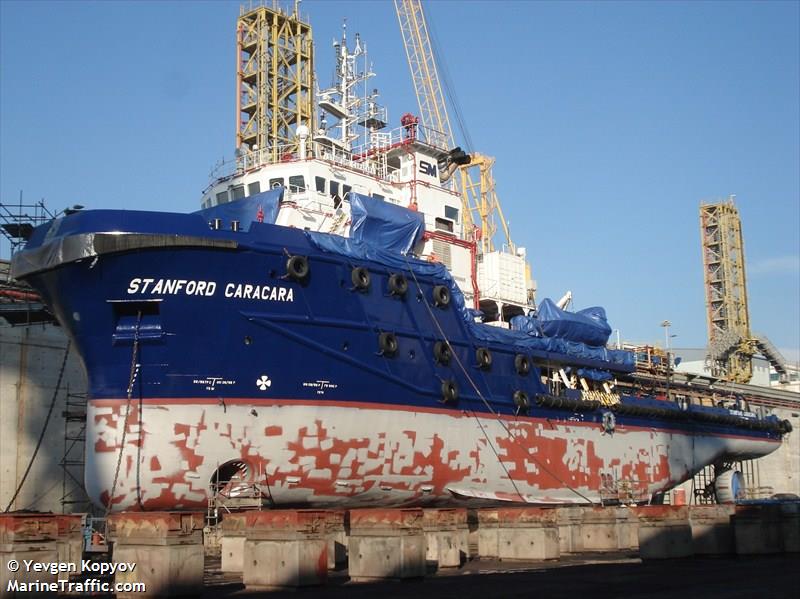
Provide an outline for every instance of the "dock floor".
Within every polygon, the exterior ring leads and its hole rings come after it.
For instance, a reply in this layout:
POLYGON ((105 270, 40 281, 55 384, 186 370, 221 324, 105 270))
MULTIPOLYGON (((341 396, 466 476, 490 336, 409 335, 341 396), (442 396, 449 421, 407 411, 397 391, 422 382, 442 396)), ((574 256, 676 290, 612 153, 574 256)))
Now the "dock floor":
POLYGON ((316 598, 341 598, 378 597, 385 599, 415 596, 462 599, 469 598, 591 597, 595 599, 614 598, 671 599, 700 596, 706 599, 731 599, 763 597, 795 599, 800 596, 800 553, 742 557, 731 556, 701 557, 643 562, 635 552, 563 556, 558 561, 516 562, 488 560, 473 560, 456 569, 431 572, 424 580, 372 583, 350 583, 345 570, 329 573, 328 585, 290 591, 248 592, 241 583, 241 577, 223 574, 219 569, 219 560, 207 557, 204 597, 218 599, 224 597, 265 597, 274 598, 308 596, 316 598))

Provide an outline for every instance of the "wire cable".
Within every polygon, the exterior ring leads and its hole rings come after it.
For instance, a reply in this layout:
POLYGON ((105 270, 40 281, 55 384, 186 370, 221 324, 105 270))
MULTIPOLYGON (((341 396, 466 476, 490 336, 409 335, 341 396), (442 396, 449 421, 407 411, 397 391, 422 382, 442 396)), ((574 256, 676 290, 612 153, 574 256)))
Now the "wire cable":
MULTIPOLYGON (((485 406, 513 441, 519 442, 519 438, 512 432, 501 418, 499 413, 495 411, 477 386, 459 358, 456 352, 452 352, 453 357, 469 383, 485 406)), ((519 444, 525 450, 530 458, 544 471, 570 491, 583 499, 590 504, 594 505, 594 502, 555 474, 533 455, 524 443, 519 444)), ((407 265, 414 281, 432 320, 444 340, 450 345, 449 341, 424 294, 415 273, 408 260, 407 256, 404 256, 407 265)), ((487 436, 486 438, 510 480, 521 500, 528 503, 517 487, 515 482, 509 473, 487 436)), ((482 430, 486 436, 485 430, 479 421, 482 430)), ((478 416, 470 410, 478 421, 478 416)))
MULTIPOLYGON (((127 390, 126 412, 124 421, 116 468, 112 486, 105 512, 105 517, 110 513, 117 484, 123 456, 126 438, 134 385, 137 372, 136 358, 138 353, 139 335, 139 331, 142 314, 140 309, 137 314, 137 319, 135 329, 129 379, 129 384, 127 390)), ((141 501, 140 492, 137 484, 137 501, 141 507, 141 501)), ((139 446, 141 449, 141 427, 139 433, 140 435, 139 446)), ((137 453, 137 463, 139 457, 137 453)))
POLYGON ((449 100, 458 125, 458 128, 465 143, 465 149, 470 155, 473 151, 473 145, 470 133, 457 96, 455 92, 455 87, 452 82, 444 55, 440 51, 436 32, 429 12, 427 17, 427 21, 429 28, 431 49, 436 66, 437 65, 442 76, 442 82, 445 94, 449 100))

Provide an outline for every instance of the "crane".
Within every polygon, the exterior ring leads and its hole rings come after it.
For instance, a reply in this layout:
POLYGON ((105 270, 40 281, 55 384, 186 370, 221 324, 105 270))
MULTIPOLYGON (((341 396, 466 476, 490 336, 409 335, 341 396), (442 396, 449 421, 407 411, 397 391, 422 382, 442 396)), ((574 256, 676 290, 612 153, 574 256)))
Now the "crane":
MULTIPOLYGON (((413 83, 419 106, 421 125, 441 135, 444 147, 455 147, 456 143, 447 110, 447 106, 441 84, 427 23, 420 0, 394 0, 396 13, 398 18, 413 83)), ((456 179, 462 199, 462 225, 466 231, 477 225, 480 231, 480 248, 485 254, 494 250, 493 238, 497 230, 495 215, 501 224, 509 252, 514 252, 514 246, 496 194, 492 170, 495 158, 473 153, 471 162, 460 167, 460 178, 456 179), (477 169, 478 173, 474 179, 472 172, 477 169)))
POLYGON ((751 334, 746 281, 744 246, 739 212, 734 203, 734 195, 726 201, 700 205, 700 224, 706 298, 708 337, 708 361, 713 375, 735 383, 748 383, 752 376, 752 357, 757 352, 763 355, 770 363, 783 381, 787 381, 788 373, 785 359, 765 335, 751 334))

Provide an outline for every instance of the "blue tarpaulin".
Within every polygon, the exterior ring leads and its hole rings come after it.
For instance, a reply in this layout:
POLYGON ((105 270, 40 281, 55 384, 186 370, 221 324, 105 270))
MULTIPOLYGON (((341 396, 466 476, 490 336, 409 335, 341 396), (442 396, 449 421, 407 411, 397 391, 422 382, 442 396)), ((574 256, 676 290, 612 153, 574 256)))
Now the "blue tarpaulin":
POLYGON ((592 380, 597 381, 605 381, 610 380, 614 377, 608 372, 600 370, 588 368, 581 368, 577 370, 577 374, 582 377, 592 380))
POLYGON ((375 261, 397 270, 411 270, 419 277, 428 277, 446 281, 451 291, 451 301, 457 311, 462 317, 471 333, 479 340, 499 343, 525 350, 530 350, 571 357, 609 364, 612 370, 632 371, 634 367, 633 353, 622 350, 610 350, 605 347, 591 347, 583 343, 557 338, 535 336, 519 330, 509 330, 474 321, 474 310, 467 307, 462 293, 446 267, 440 263, 427 262, 411 257, 407 257, 361 241, 333 235, 307 231, 306 234, 313 245, 323 251, 349 256, 361 260, 375 261))
POLYGON ((510 323, 511 330, 523 332, 531 336, 540 337, 542 336, 541 326, 535 316, 529 315, 518 315, 511 318, 510 323))
POLYGON ((602 307, 592 307, 576 312, 568 312, 561 309, 550 299, 546 298, 540 304, 538 311, 538 318, 543 334, 548 337, 555 337, 596 347, 605 346, 611 333, 611 329, 607 322, 605 311, 602 307))
POLYGON ((230 228, 231 221, 239 221, 241 230, 247 231, 252 223, 258 220, 259 207, 263 213, 263 222, 271 224, 276 223, 284 188, 276 188, 227 203, 222 204, 195 212, 210 222, 217 218, 221 219, 224 228, 230 228))
POLYGON ((348 194, 351 210, 351 221, 350 238, 393 252, 404 254, 411 252, 424 233, 424 218, 422 214, 385 201, 351 192, 348 194))

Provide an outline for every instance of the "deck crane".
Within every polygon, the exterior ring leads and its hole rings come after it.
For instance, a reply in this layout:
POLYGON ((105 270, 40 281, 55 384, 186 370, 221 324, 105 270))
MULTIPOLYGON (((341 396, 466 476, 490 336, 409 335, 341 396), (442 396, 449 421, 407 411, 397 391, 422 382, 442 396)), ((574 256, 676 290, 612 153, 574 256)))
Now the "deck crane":
MULTIPOLYGON (((447 147, 455 147, 456 143, 449 117, 427 24, 420 0, 393 0, 398 19, 420 112, 421 124, 429 130, 440 132, 447 147)), ((475 230, 479 256, 517 255, 524 256, 524 248, 517 249, 512 241, 509 229, 496 194, 492 170, 495 160, 491 157, 471 152, 469 162, 458 166, 459 176, 454 180, 462 198, 462 223, 464 231, 475 230), (506 252, 495 252, 494 238, 498 228, 498 220, 503 232, 506 252)), ((530 266, 524 261, 526 288, 524 292, 526 305, 532 305, 535 299, 535 287, 530 275, 530 266)), ((493 294, 481 284, 481 297, 486 298, 493 294)), ((498 304, 497 309, 503 319, 504 308, 498 304)), ((495 303, 502 304, 504 298, 494 297, 495 303)), ((508 315, 515 312, 514 306, 509 306, 508 315)))

